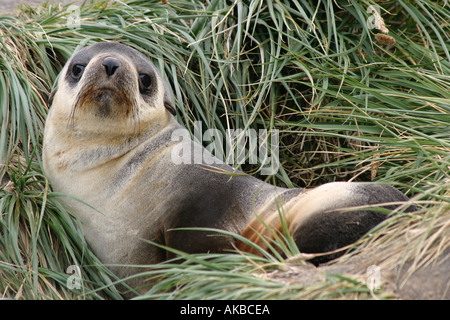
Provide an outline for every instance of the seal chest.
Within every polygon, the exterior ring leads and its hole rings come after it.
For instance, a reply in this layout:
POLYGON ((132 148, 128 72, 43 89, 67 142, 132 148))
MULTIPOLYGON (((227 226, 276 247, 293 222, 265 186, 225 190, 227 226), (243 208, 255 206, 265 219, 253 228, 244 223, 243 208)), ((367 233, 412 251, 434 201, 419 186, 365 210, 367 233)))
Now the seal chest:
MULTIPOLYGON (((86 239, 100 259, 106 264, 121 264, 126 265, 158 263, 170 257, 170 253, 149 244, 147 240, 188 252, 222 252, 236 247, 249 252, 253 249, 225 237, 211 237, 211 232, 175 229, 182 228, 213 228, 234 232, 263 245, 271 241, 272 233, 266 231, 266 224, 278 230, 281 226, 279 210, 284 213, 299 248, 306 253, 323 252, 341 247, 356 240, 385 218, 384 214, 366 209, 343 210, 347 208, 391 202, 389 209, 408 199, 403 194, 388 186, 359 183, 337 183, 327 184, 312 190, 278 188, 246 175, 230 176, 225 172, 234 172, 230 166, 216 164, 214 168, 200 164, 175 164, 171 159, 171 150, 176 147, 191 148, 193 159, 202 147, 191 141, 174 141, 170 138, 175 130, 186 130, 172 117, 175 111, 167 86, 158 71, 146 57, 134 49, 118 43, 98 43, 76 52, 63 68, 57 85, 50 97, 51 108, 46 122, 43 152, 44 168, 54 190, 72 196, 63 199, 70 209, 82 222, 86 239)), ((118 275, 123 277, 138 271, 132 268, 113 268, 118 275)))

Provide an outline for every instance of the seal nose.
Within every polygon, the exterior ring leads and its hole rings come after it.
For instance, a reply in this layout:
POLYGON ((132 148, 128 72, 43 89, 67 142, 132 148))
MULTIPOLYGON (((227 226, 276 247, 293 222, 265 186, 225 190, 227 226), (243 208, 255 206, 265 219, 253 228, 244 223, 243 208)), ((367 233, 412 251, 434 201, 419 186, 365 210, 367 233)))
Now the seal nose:
POLYGON ((116 59, 109 57, 102 62, 102 64, 105 68, 105 70, 107 74, 109 77, 113 75, 120 66, 120 62, 116 59))

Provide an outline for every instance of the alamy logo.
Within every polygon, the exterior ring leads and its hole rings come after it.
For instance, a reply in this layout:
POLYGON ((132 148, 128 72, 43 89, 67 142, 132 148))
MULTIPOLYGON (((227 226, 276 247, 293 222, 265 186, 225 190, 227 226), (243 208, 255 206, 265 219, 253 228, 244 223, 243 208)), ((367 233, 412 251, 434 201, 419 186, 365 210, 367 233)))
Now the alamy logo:
POLYGON ((68 15, 66 24, 69 29, 74 29, 79 28, 81 24, 80 7, 76 5, 70 5, 67 9, 68 15))
POLYGON ((381 11, 379 6, 377 5, 370 5, 367 9, 367 13, 372 14, 368 17, 367 22, 367 27, 370 29, 377 29, 384 33, 388 33, 390 31, 386 28, 384 20, 381 16, 381 11))
POLYGON ((67 280, 66 284, 69 289, 80 289, 81 287, 81 271, 79 266, 77 265, 71 265, 67 268, 66 273, 68 274, 72 274, 67 280))
POLYGON ((377 290, 381 289, 381 274, 380 267, 375 265, 372 265, 367 268, 366 272, 367 278, 366 284, 368 288, 372 293, 377 290))
POLYGON ((271 130, 269 134, 266 130, 244 129, 226 129, 225 138, 221 131, 216 129, 209 129, 202 132, 202 122, 196 121, 194 125, 194 143, 192 140, 190 134, 187 129, 182 128, 175 130, 172 134, 171 141, 179 142, 172 150, 171 155, 171 159, 174 164, 206 164, 210 165, 227 163, 232 166, 247 164, 261 164, 261 175, 272 175, 276 174, 279 168, 279 132, 277 129, 271 130), (206 145, 205 149, 202 145, 206 145))

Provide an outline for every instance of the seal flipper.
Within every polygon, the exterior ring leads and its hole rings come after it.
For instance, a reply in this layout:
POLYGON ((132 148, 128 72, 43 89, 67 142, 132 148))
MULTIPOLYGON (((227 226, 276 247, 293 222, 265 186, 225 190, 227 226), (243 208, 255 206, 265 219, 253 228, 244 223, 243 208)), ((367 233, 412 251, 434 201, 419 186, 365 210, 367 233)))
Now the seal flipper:
MULTIPOLYGON (((301 193, 283 206, 281 212, 286 220, 289 230, 301 253, 326 253, 346 246, 355 242, 381 222, 387 218, 386 210, 378 210, 382 208, 392 211, 409 199, 395 188, 386 185, 363 183, 330 183, 301 193), (372 205, 377 208, 366 208, 372 205)), ((282 224, 280 220, 278 211, 272 212, 263 212, 253 219, 241 235, 262 247, 266 247, 273 239, 274 232, 282 232, 282 224), (267 226, 273 229, 268 231, 267 226)), ((345 253, 343 251, 314 258, 309 261, 317 265, 336 258, 345 253)), ((247 252, 256 253, 253 248, 245 244, 238 242, 238 249, 247 252)), ((414 211, 416 207, 410 206, 404 210, 408 212, 414 211)))
MULTIPOLYGON (((361 183, 354 183, 352 193, 351 202, 341 209, 333 210, 326 210, 313 214, 303 221, 294 231, 293 236, 300 251, 304 253, 322 253, 334 251, 354 243, 387 218, 390 211, 394 210, 403 205, 402 203, 408 200, 406 196, 396 189, 388 185, 361 183), (367 206, 374 206, 374 209, 367 208, 367 206)), ((311 259, 310 262, 316 265, 327 262, 344 254, 344 250, 311 259)), ((416 210, 415 206, 409 206, 404 209, 408 213, 416 210)))
MULTIPOLYGON (((366 211, 336 211, 324 212, 312 216, 299 226, 295 231, 293 236, 300 252, 309 254, 331 252, 344 247, 353 243, 361 238, 377 225, 387 218, 387 215, 381 212, 365 210, 366 211)), ((319 256, 309 260, 313 264, 318 265, 329 261, 339 257, 345 253, 345 249, 340 251, 319 256)))

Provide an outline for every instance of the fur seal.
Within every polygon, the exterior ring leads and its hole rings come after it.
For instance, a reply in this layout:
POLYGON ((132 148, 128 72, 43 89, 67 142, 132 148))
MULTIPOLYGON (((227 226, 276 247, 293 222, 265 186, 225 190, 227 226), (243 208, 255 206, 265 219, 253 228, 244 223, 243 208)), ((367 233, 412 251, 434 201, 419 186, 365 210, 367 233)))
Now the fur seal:
MULTIPOLYGON (((193 150, 205 151, 193 141, 172 141, 172 133, 183 128, 173 116, 175 110, 166 84, 154 65, 141 52, 119 43, 104 42, 94 44, 76 52, 65 65, 50 98, 51 107, 46 121, 43 150, 44 170, 55 191, 70 195, 64 200, 72 211, 82 222, 86 239, 102 262, 108 265, 137 265, 158 263, 171 257, 170 252, 150 244, 146 240, 191 253, 221 252, 236 248, 252 252, 253 247, 223 236, 211 236, 211 232, 192 230, 176 230, 180 228, 215 228, 237 233, 264 247, 273 235, 267 230, 266 224, 279 231, 281 226, 279 211, 283 211, 289 229, 302 253, 328 252, 354 242, 385 218, 384 213, 359 206, 383 204, 392 209, 409 199, 395 188, 382 184, 337 182, 326 184, 311 190, 278 188, 251 176, 242 174, 231 177, 223 172, 233 172, 233 168, 225 164, 210 166, 199 164, 174 164, 171 160, 171 151, 181 143, 188 143, 193 150)), ((125 266, 112 268, 122 278, 137 271, 125 266)))

